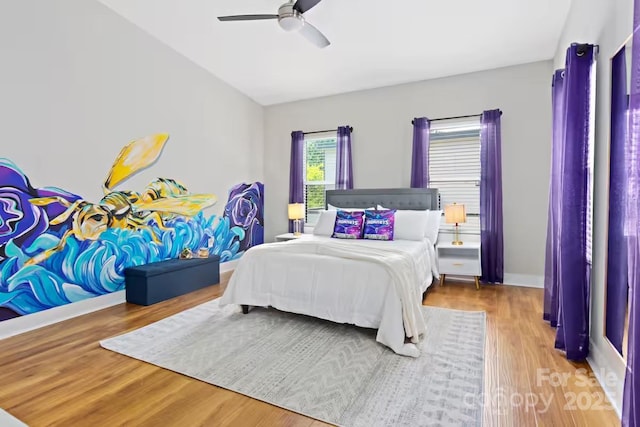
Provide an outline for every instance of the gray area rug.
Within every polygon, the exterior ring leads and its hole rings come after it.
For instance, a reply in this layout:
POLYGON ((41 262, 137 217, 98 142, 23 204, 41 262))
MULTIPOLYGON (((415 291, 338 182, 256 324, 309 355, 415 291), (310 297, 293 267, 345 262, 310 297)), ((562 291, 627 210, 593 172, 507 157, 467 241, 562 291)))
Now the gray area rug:
POLYGON ((0 408, 0 426, 5 427, 28 427, 27 424, 26 424, 14 417, 12 415, 0 408))
POLYGON ((247 315, 240 314, 239 307, 219 307, 216 299, 132 332, 102 341, 102 347, 272 404, 323 421, 342 426, 480 426, 482 422, 484 359, 486 317, 484 312, 469 312, 429 307, 423 307, 428 332, 420 345, 421 355, 418 359, 400 356, 375 341, 376 331, 263 308, 255 308, 247 315))

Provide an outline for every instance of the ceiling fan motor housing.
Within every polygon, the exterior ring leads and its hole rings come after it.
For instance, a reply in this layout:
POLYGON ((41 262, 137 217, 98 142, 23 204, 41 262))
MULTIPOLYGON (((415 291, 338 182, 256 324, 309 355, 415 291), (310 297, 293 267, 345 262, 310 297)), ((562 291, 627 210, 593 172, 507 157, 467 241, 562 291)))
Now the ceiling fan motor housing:
POLYGON ((293 8, 293 3, 288 3, 281 6, 278 11, 278 22, 281 28, 286 31, 295 31, 300 30, 304 24, 304 19, 300 13, 293 8))

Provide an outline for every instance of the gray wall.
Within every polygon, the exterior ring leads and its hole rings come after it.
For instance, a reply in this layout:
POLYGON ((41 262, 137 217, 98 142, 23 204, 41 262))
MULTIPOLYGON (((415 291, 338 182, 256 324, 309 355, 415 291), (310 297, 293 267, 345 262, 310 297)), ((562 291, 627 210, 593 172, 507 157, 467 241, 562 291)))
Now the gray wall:
POLYGON ((178 178, 192 191, 217 194, 219 202, 211 211, 220 213, 230 187, 239 181, 262 180, 263 108, 96 1, 76 0, 15 0, 0 3, 0 51, 2 55, 0 70, 0 120, 2 132, 0 156, 13 160, 31 179, 35 186, 54 185, 76 193, 91 201, 97 201, 101 196, 100 188, 119 150, 129 141, 152 133, 167 132, 171 137, 157 163, 119 188, 142 190, 148 182, 159 176, 178 178))
POLYGON ((590 362, 597 374, 602 377, 600 382, 608 393, 610 399, 619 410, 621 406, 625 363, 604 336, 604 322, 606 258, 606 249, 608 205, 610 112, 610 59, 632 32, 633 0, 611 0, 604 2, 597 0, 586 0, 579 2, 573 1, 567 22, 554 61, 557 68, 564 68, 566 49, 573 42, 586 42, 600 45, 597 70, 595 162, 594 229, 593 256, 590 347, 590 362), (609 380, 603 376, 606 372, 610 376, 609 380))
MULTIPOLYGON (((221 214, 230 187, 238 182, 262 180, 263 108, 94 0, 14 0, 0 2, 0 156, 11 159, 29 176, 34 187, 56 186, 78 194, 87 200, 96 202, 102 197, 101 186, 120 149, 131 140, 154 133, 167 132, 171 137, 158 162, 118 188, 141 191, 152 180, 159 176, 177 178, 193 192, 217 194, 218 202, 208 213, 221 214)), ((0 338, 19 333, 124 301, 122 291, 10 320, 0 322, 0 338)))
POLYGON ((410 166, 412 135, 412 117, 425 116, 435 118, 479 113, 487 109, 500 108, 503 112, 502 123, 505 259, 506 280, 540 285, 544 271, 544 257, 549 178, 551 117, 550 85, 552 72, 552 61, 546 61, 451 77, 290 103, 267 107, 265 114, 265 182, 270 191, 266 204, 266 239, 287 231, 286 210, 289 182, 290 133, 294 130, 308 131, 330 129, 346 124, 353 125, 353 154, 354 180, 356 188, 391 187, 407 187, 410 183, 410 166))

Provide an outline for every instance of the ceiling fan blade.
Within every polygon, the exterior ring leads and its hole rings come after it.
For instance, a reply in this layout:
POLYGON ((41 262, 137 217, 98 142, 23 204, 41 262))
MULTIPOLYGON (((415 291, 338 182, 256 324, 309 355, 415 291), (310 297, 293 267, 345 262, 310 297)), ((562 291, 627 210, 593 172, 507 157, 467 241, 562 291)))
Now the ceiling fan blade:
POLYGON ((258 14, 254 15, 242 15, 224 16, 218 17, 218 21, 245 21, 258 20, 277 19, 279 15, 271 14, 258 14))
POLYGON ((306 12, 318 4, 321 0, 297 0, 293 7, 295 11, 296 10, 301 13, 305 13, 306 12))
POLYGON ((316 28, 312 25, 305 21, 303 26, 301 27, 300 32, 306 39, 318 47, 323 48, 329 46, 330 44, 329 40, 316 28))

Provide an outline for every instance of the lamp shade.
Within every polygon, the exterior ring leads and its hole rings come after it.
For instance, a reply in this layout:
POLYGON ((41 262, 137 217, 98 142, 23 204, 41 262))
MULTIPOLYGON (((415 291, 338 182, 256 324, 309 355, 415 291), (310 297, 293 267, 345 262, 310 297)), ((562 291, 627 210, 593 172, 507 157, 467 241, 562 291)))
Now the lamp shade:
POLYGON ((304 203, 293 203, 288 205, 288 217, 289 219, 294 220, 304 219, 305 215, 304 203))
POLYGON ((460 205, 453 203, 455 204, 446 205, 444 210, 445 216, 445 222, 449 224, 454 223, 462 223, 466 222, 466 213, 464 205, 460 205))

